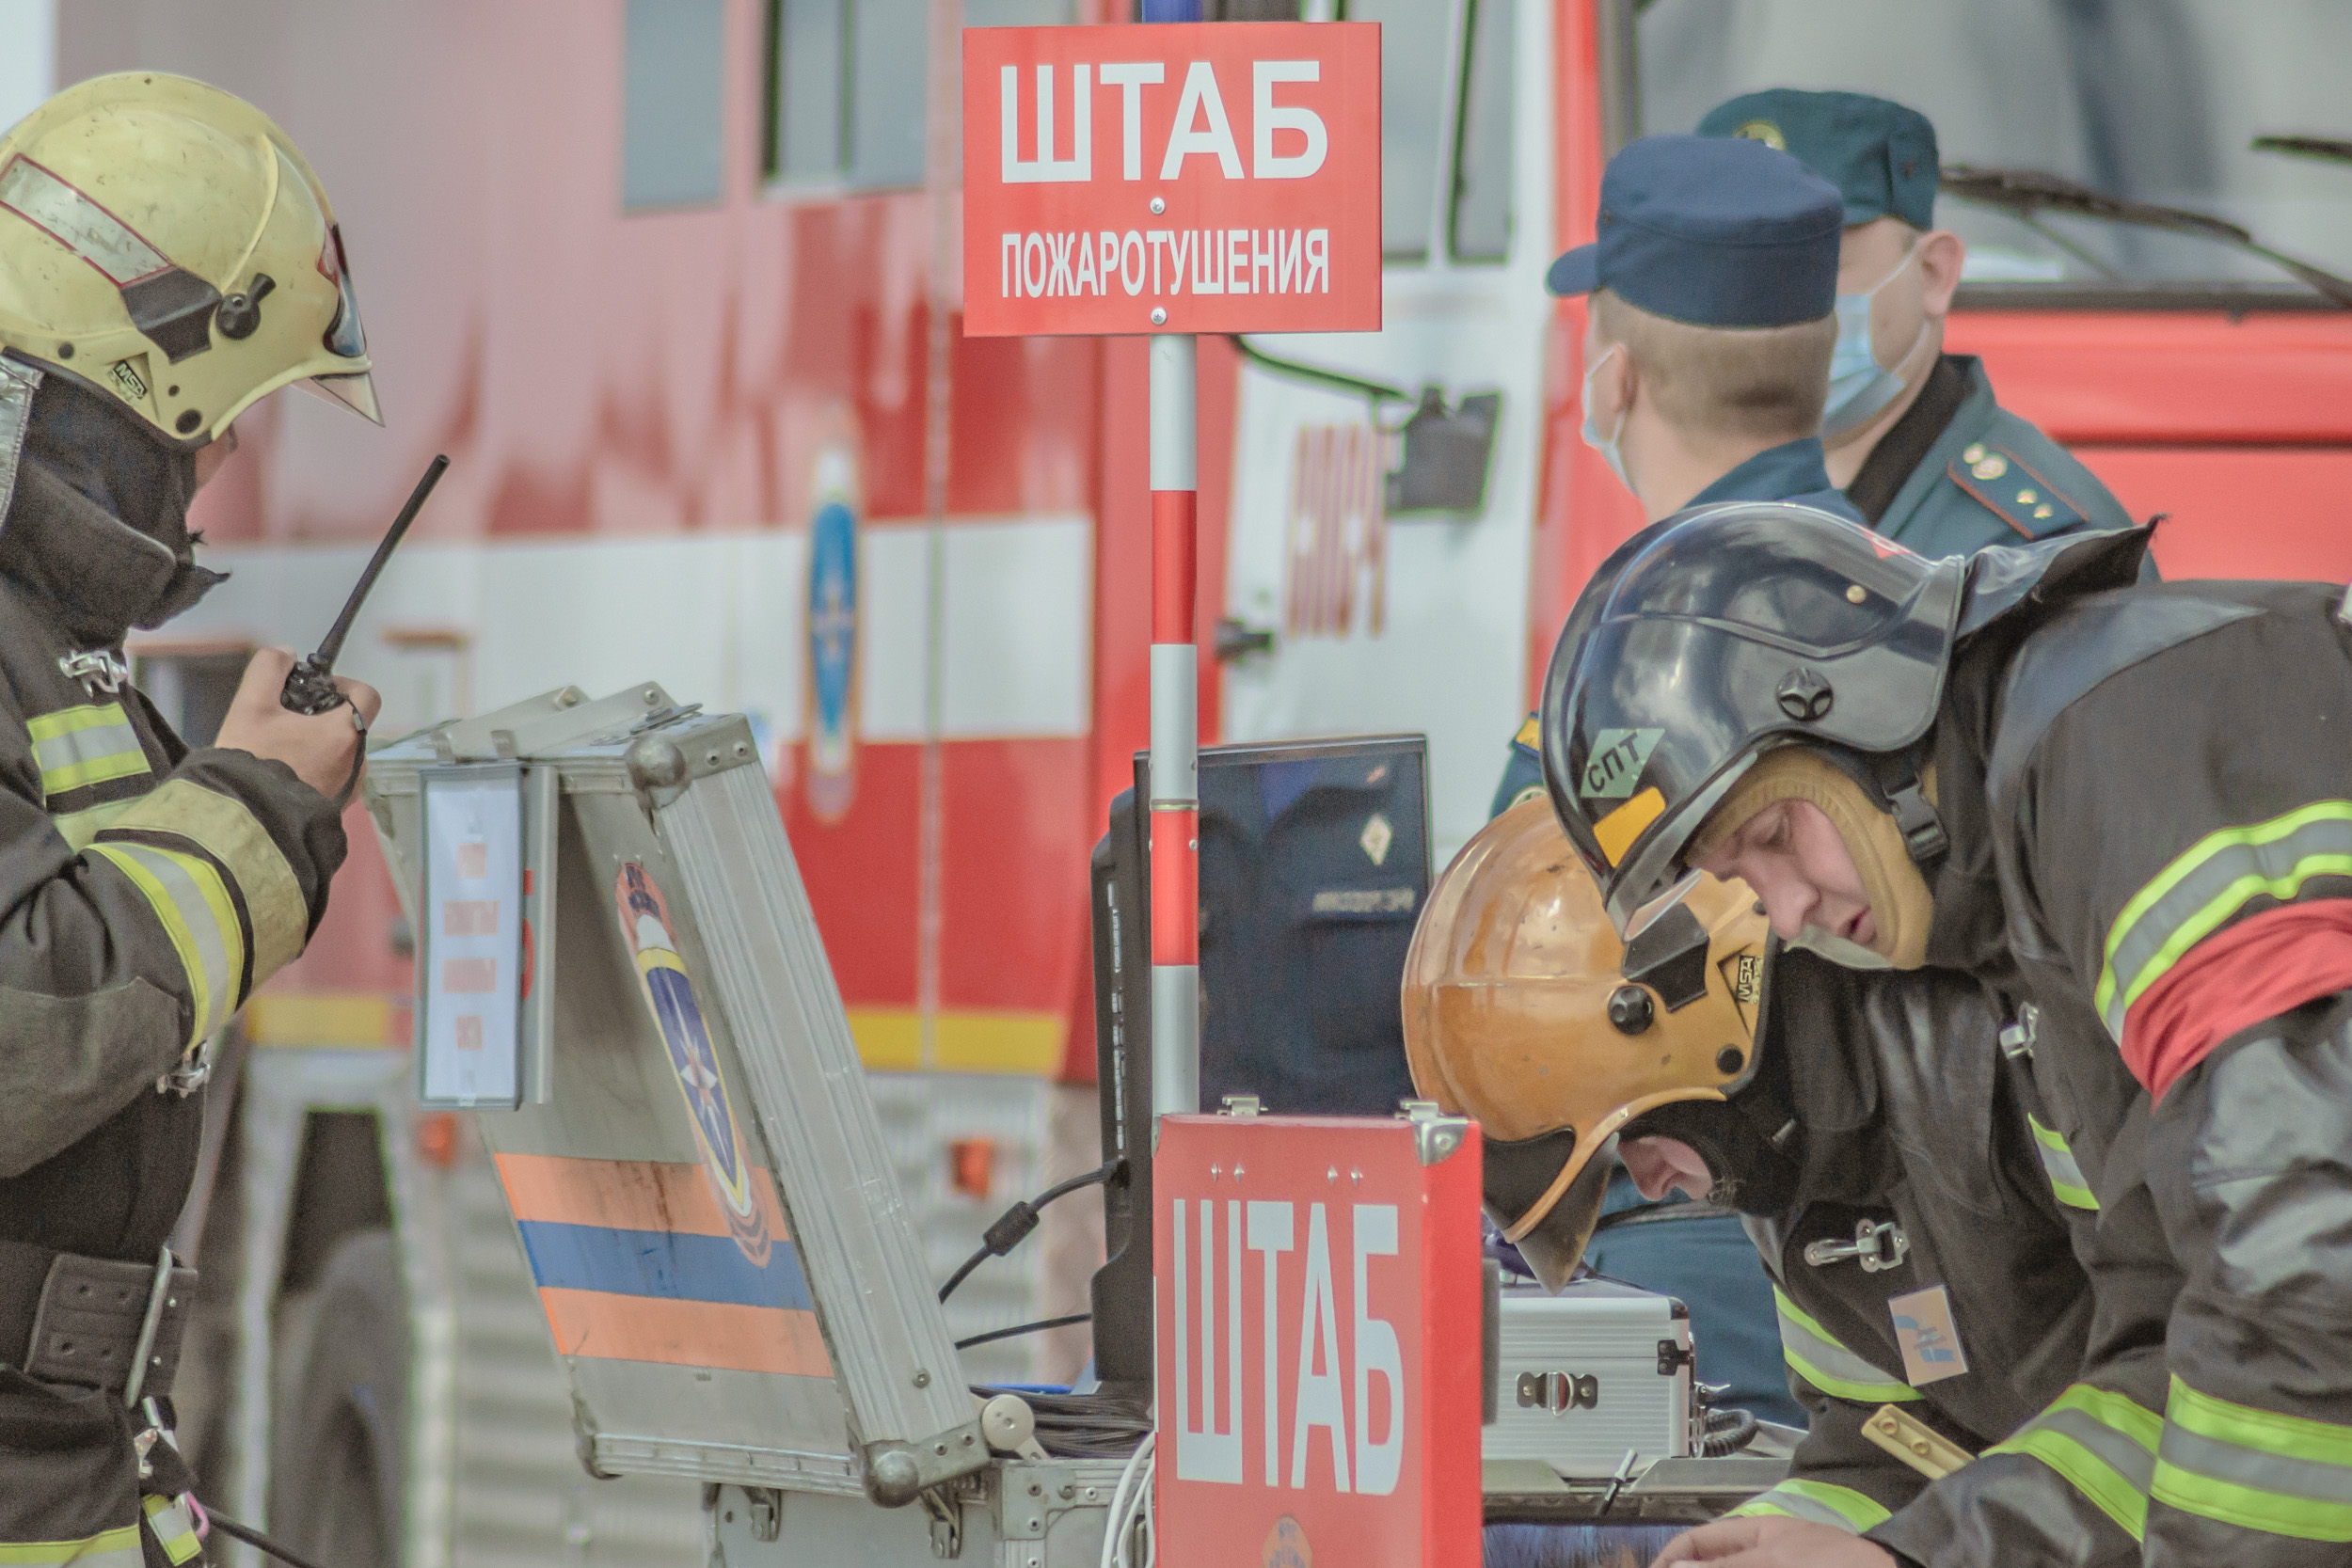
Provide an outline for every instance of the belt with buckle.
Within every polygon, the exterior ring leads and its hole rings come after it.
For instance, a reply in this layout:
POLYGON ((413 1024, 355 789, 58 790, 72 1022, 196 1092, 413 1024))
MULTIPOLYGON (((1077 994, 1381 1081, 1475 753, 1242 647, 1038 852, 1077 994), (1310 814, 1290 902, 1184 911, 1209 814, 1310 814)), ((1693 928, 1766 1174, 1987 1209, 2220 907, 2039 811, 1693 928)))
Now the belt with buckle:
POLYGON ((40 1382, 85 1386, 125 1395, 127 1403, 169 1393, 197 1283, 197 1271, 178 1265, 166 1246, 153 1263, 88 1258, 22 1243, 0 1242, 0 1362, 40 1382))

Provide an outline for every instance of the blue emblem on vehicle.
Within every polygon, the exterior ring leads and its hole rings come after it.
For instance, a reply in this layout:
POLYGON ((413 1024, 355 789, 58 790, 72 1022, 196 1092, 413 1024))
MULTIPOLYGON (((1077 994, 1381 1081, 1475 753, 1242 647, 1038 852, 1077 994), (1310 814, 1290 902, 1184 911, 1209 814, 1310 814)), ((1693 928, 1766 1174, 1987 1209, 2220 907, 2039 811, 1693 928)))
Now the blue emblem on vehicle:
POLYGON ((808 800, 820 821, 837 821, 848 813, 854 792, 859 596, 857 519, 849 486, 850 465, 845 454, 829 451, 818 459, 818 497, 810 524, 807 613, 808 660, 811 707, 808 741, 808 800))

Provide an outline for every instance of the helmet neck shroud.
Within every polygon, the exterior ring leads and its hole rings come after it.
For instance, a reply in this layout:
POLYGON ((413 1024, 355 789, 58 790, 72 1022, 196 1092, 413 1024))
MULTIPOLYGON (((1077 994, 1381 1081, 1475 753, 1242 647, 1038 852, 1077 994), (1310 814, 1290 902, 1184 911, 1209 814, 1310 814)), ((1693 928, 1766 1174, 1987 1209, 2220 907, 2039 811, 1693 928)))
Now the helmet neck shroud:
POLYGON ((56 614, 72 638, 89 646, 118 645, 131 628, 158 626, 199 599, 226 576, 197 565, 186 518, 196 489, 196 458, 76 378, 51 373, 40 375, 12 475, 7 512, 0 519, 0 572, 23 584, 56 614))

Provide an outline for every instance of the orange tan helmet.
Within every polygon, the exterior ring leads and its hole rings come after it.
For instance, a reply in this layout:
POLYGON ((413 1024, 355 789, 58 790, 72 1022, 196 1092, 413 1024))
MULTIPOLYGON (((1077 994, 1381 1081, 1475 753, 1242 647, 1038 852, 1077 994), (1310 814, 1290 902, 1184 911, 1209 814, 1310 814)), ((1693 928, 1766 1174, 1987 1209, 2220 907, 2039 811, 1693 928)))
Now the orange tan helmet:
POLYGON ((1432 888, 1407 955, 1402 996, 1405 1043, 1418 1093, 1481 1122, 1486 1139, 1485 1206, 1547 1287, 1558 1291, 1572 1274, 1597 1225, 1621 1131, 1645 1112, 1683 1101, 1721 1101, 1746 1085, 1756 1070, 1754 1039, 1762 995, 1768 925, 1744 884, 1705 879, 1621 944, 1594 883, 1544 799, 1514 805, 1473 837, 1432 888))

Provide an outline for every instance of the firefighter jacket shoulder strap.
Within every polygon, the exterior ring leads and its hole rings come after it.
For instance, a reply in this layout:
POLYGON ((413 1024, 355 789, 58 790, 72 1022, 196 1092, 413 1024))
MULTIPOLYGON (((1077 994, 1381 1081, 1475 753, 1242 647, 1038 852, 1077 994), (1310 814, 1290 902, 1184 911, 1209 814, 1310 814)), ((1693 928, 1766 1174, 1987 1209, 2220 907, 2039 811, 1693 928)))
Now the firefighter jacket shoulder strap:
POLYGON ((2042 736, 2061 713, 2106 680, 2163 652, 2264 611, 2262 605, 2229 596, 2217 583, 2107 591, 2070 603, 2022 643, 2003 676, 1987 773, 1987 796, 1996 816, 2002 812, 2042 736))

